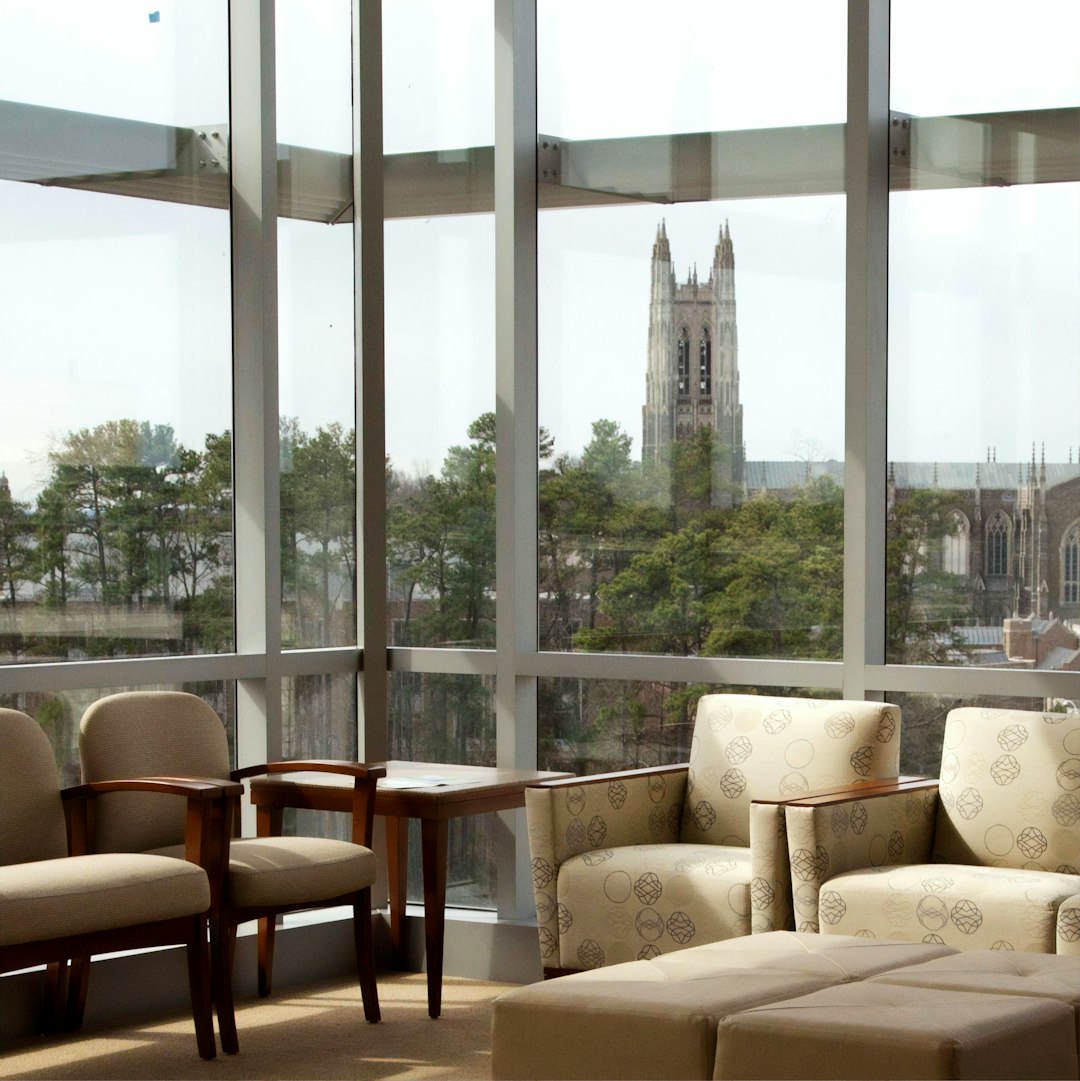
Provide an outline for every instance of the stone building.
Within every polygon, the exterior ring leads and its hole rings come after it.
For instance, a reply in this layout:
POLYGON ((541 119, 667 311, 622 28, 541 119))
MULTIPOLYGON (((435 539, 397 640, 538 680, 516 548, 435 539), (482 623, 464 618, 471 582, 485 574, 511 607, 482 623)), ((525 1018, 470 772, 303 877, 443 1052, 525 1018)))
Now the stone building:
POLYGON ((685 439, 703 427, 717 432, 716 478, 713 487, 715 503, 744 483, 744 454, 738 364, 734 250, 727 223, 720 230, 708 279, 701 282, 695 266, 684 283, 678 283, 664 222, 660 222, 652 254, 648 351, 642 445, 644 463, 661 462, 673 441, 685 439))

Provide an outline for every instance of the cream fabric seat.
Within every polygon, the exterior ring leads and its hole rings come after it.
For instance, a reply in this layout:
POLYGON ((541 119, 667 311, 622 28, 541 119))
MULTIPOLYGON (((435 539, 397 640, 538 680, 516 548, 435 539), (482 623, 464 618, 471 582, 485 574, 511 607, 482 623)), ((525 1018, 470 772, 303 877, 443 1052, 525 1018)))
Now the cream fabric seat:
MULTIPOLYGON (((185 944, 188 952, 190 990, 200 1056, 212 1059, 216 1052, 210 1008, 206 913, 212 901, 208 874, 195 862, 145 854, 85 851, 99 844, 85 806, 95 793, 85 788, 61 792, 53 751, 41 727, 23 712, 0 708, 0 934, 0 972, 46 964, 53 981, 53 1009, 65 1027, 79 1028, 85 1004, 91 954, 154 945, 185 944), (70 820, 72 845, 69 849, 67 816, 70 820), (65 1002, 64 981, 70 979, 65 1002)), ((139 798, 121 787, 155 788, 193 822, 191 855, 202 854, 201 842, 211 840, 213 818, 205 816, 213 799, 218 803, 217 822, 224 824, 223 802, 240 786, 186 785, 173 779, 113 783, 117 814, 124 814, 125 800, 139 798)))
MULTIPOLYGON (((379 1021, 371 925, 370 888, 376 877, 376 858, 368 845, 328 838, 265 836, 230 841, 226 877, 219 885, 210 912, 213 969, 224 1050, 234 1053, 239 1043, 221 1015, 221 1002, 231 1000, 231 960, 237 924, 259 917, 259 990, 262 995, 270 992, 275 914, 296 909, 348 904, 353 906, 357 960, 367 1020, 379 1021)), ((179 692, 133 692, 109 696, 90 705, 80 723, 80 748, 84 778, 89 781, 114 777, 168 774, 195 777, 243 777, 263 772, 331 768, 338 772, 351 772, 369 788, 365 819, 353 827, 370 843, 376 777, 382 770, 369 771, 360 764, 307 762, 271 764, 232 771, 225 728, 215 711, 198 696, 179 692)), ((183 820, 176 807, 152 796, 140 797, 135 813, 103 797, 97 828, 108 844, 116 850, 182 856, 183 820)))
POLYGON ((945 727, 940 780, 879 789, 873 795, 793 802, 786 812, 798 927, 826 932, 942 942, 964 950, 988 948, 1050 953, 1078 937, 1077 908, 1068 906, 1080 889, 1080 800, 1075 793, 1080 772, 1080 716, 1025 711, 964 708, 951 711, 945 727))
POLYGON ((816 790, 898 775, 900 708, 880 703, 719 694, 702 696, 698 703, 689 764, 549 782, 526 790, 526 805, 541 950, 546 972, 572 971, 649 958, 713 940, 791 927, 791 882, 782 802, 816 790))

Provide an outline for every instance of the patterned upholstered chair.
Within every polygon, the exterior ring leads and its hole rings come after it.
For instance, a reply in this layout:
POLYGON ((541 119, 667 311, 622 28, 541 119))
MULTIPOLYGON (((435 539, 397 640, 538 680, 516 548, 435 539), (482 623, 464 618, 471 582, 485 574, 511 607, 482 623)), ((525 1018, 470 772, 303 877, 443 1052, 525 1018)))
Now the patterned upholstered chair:
MULTIPOLYGON (((358 972, 366 1020, 380 1020, 372 936, 370 890, 376 875, 376 857, 370 849, 376 781, 386 770, 350 762, 316 761, 269 763, 231 771, 226 731, 214 709, 196 695, 167 691, 143 691, 110 695, 90 705, 80 723, 80 751, 85 781, 164 774, 192 777, 226 777, 236 781, 259 774, 318 770, 354 776, 353 842, 318 837, 266 836, 232 840, 219 882, 211 878, 212 902, 210 912, 211 961, 222 1048, 228 1054, 239 1050, 232 1009, 231 969, 237 925, 259 919, 259 994, 270 994, 275 915, 303 909, 351 905, 358 972)), ((183 817, 158 797, 139 795, 137 813, 104 797, 97 814, 97 831, 114 850, 182 856, 183 817)))
POLYGON ((1054 713, 959 708, 947 715, 939 781, 902 782, 859 798, 825 798, 791 803, 786 810, 798 929, 947 944, 958 949, 996 948, 1048 953, 1080 950, 1080 716, 1054 713))
POLYGON ((900 708, 880 703, 717 694, 703 696, 698 703, 689 764, 549 782, 525 791, 541 953, 547 975, 652 957, 693 945, 791 926, 791 891, 782 802, 797 795, 875 778, 892 778, 898 775, 900 708))
POLYGON ((23 712, 0 708, 0 932, 0 973, 45 964, 51 988, 48 1028, 78 1029, 83 1019, 92 954, 181 943, 187 947, 189 983, 199 1054, 212 1059, 216 1052, 211 1013, 206 914, 212 900, 208 874, 199 864, 220 859, 228 840, 226 800, 239 794, 240 784, 179 781, 165 778, 122 780, 61 790, 52 748, 41 727, 23 712), (185 859, 103 850, 96 842, 90 805, 99 798, 117 799, 121 814, 130 801, 150 792, 174 805, 187 821, 185 859))

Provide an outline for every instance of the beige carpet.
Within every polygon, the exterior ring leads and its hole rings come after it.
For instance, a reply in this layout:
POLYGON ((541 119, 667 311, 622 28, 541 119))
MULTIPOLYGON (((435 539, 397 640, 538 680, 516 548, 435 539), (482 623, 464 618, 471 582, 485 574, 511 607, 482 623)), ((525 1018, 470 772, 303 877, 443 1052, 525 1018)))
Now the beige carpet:
POLYGON ((447 977, 444 981, 442 1018, 434 1021, 427 1016, 425 975, 382 972, 378 978, 383 1021, 373 1026, 364 1022, 359 987, 346 978, 284 991, 266 1000, 238 1000, 236 1013, 241 1053, 205 1061, 198 1057, 190 1017, 178 1015, 141 1025, 111 1028, 86 1027, 76 1035, 22 1040, 0 1047, 0 1078, 111 1079, 349 1079, 353 1081, 381 1078, 413 1081, 490 1078, 490 1004, 508 986, 447 977))

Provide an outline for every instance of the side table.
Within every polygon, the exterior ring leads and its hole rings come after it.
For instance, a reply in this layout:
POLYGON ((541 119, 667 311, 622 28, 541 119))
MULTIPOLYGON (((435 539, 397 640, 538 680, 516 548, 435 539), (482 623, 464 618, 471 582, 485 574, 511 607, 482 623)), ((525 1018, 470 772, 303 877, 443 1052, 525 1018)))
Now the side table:
MULTIPOLYGON (((407 761, 368 764, 384 766, 387 774, 378 784, 374 813, 386 818, 386 826, 391 948, 396 964, 404 956, 404 923, 407 881, 408 819, 420 820, 429 1016, 438 1018, 441 1004, 449 819, 523 807, 525 787, 543 781, 569 777, 573 774, 545 771, 514 770, 407 761)), ((257 826, 260 837, 280 829, 284 807, 352 812, 352 778, 334 774, 295 773, 274 775, 251 781, 251 799, 257 810, 257 826)))

